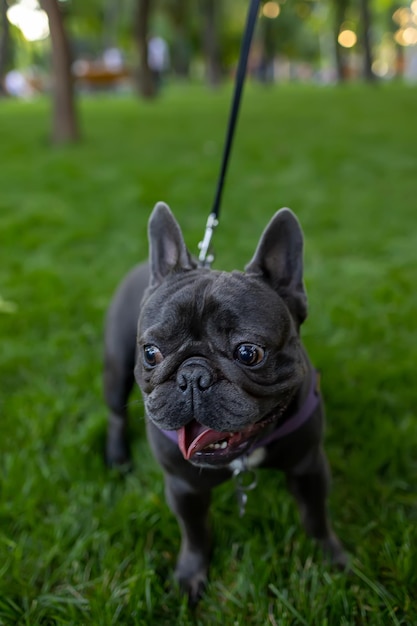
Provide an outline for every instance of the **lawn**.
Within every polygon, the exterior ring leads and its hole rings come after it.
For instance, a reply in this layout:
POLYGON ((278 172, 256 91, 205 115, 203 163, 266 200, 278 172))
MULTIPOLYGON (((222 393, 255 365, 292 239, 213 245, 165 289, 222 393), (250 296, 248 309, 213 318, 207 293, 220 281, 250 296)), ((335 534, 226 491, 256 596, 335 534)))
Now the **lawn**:
POLYGON ((215 545, 210 581, 205 598, 193 613, 171 584, 179 538, 176 522, 165 504, 161 473, 146 444, 141 399, 136 391, 130 404, 134 470, 126 477, 106 468, 102 459, 107 417, 101 386, 103 317, 115 286, 130 266, 147 255, 146 222, 156 200, 167 200, 179 220, 191 250, 196 252, 214 194, 230 98, 229 87, 215 93, 199 88, 170 86, 153 105, 129 98, 85 98, 79 104, 84 140, 79 145, 58 149, 48 145, 49 102, 0 102, 0 417, 0 625, 234 625, 289 626, 417 625, 417 469, 416 381, 417 345, 417 159, 416 88, 394 85, 345 87, 277 86, 269 89, 247 85, 223 201, 221 222, 215 236, 216 268, 244 268, 268 219, 280 206, 289 205, 301 219, 306 237, 305 274, 311 311, 302 335, 321 376, 327 407, 326 445, 334 476, 330 505, 335 528, 351 555, 351 575, 332 572, 300 527, 297 512, 280 475, 264 472, 258 488, 250 495, 245 517, 239 520, 232 482, 215 492, 212 517, 215 545))

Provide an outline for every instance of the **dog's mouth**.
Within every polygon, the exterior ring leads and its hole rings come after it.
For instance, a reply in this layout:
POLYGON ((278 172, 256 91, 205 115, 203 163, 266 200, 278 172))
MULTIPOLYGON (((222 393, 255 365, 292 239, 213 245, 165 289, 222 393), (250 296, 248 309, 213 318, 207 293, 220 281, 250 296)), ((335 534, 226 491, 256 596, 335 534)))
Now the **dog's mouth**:
POLYGON ((201 424, 194 419, 181 428, 177 430, 179 448, 185 459, 194 461, 201 460, 216 462, 228 461, 245 452, 253 442, 256 437, 265 427, 276 419, 275 415, 250 425, 241 431, 233 432, 215 431, 201 424))

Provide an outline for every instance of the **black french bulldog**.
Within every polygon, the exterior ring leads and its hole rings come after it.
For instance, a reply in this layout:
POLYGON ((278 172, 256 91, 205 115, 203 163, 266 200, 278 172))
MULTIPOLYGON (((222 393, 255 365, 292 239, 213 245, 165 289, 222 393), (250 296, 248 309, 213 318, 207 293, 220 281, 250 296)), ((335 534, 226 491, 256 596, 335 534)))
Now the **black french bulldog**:
POLYGON ((326 508, 329 479, 328 463, 322 446, 323 430, 323 409, 315 372, 301 343, 299 329, 307 314, 307 301, 303 283, 303 235, 297 219, 288 208, 278 211, 265 229, 254 255, 244 272, 222 272, 199 267, 186 248, 180 228, 166 204, 158 203, 149 220, 150 261, 134 268, 118 288, 108 313, 105 340, 105 395, 110 411, 107 446, 107 462, 113 466, 129 462, 126 405, 135 377, 144 398, 148 438, 155 456, 164 470, 167 500, 178 520, 183 537, 176 569, 177 580, 193 602, 198 600, 206 583, 211 547, 208 513, 212 488, 240 472, 258 467, 275 468, 285 472, 289 488, 297 500, 305 528, 320 544, 335 565, 345 567, 346 555, 330 524, 326 508))

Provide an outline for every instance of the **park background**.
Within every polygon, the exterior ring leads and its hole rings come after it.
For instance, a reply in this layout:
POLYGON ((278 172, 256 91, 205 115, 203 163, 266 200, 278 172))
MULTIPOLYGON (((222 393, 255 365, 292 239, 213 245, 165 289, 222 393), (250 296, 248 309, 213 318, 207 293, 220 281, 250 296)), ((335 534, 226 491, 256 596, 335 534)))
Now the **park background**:
POLYGON ((207 594, 192 612, 171 581, 180 535, 164 499, 162 475, 146 444, 141 397, 136 390, 130 401, 133 471, 125 476, 105 467, 103 456, 107 413, 101 393, 104 314, 118 281, 133 264, 147 257, 146 225, 151 209, 159 199, 168 202, 180 222, 190 250, 195 253, 214 197, 247 2, 43 2, 50 16, 41 38, 30 42, 18 25, 2 22, 1 43, 6 35, 8 53, 2 76, 16 69, 24 78, 25 92, 0 98, 0 624, 197 625, 413 625, 417 624, 417 546, 416 309, 417 88, 408 64, 416 51, 413 32, 414 4, 371 2, 370 61, 365 49, 362 4, 345 3, 346 15, 338 24, 338 4, 281 2, 278 17, 260 16, 234 146, 223 199, 221 221, 215 236, 215 269, 241 269, 251 257, 264 226, 277 209, 287 204, 297 213, 305 233, 305 278, 311 311, 301 333, 314 362, 321 372, 327 411, 326 447, 333 473, 330 507, 335 528, 351 556, 351 574, 332 571, 300 527, 297 511, 280 475, 264 472, 258 488, 250 496, 245 517, 239 520, 232 482, 215 492, 212 515, 215 547, 207 594), (170 65, 159 76, 148 67, 147 48, 150 35, 163 37, 170 54, 170 65), (181 15, 190 63, 184 75, 174 67, 176 34, 181 15), (71 52, 58 69, 49 32, 54 24, 64 24, 64 38, 57 43, 71 52), (105 64, 105 51, 118 49, 125 64, 112 76, 105 64), (337 48, 336 41, 346 29, 358 36, 353 48, 337 48), (381 74, 380 41, 389 42, 389 71, 381 74), (266 42, 273 47, 273 71, 262 63, 266 42), (147 28, 136 38, 139 9, 145 10, 147 28), (314 44, 307 51, 298 43, 306 31, 314 44), (326 19, 316 27, 313 18, 316 11, 326 19), (75 71, 87 67, 87 79, 75 71))

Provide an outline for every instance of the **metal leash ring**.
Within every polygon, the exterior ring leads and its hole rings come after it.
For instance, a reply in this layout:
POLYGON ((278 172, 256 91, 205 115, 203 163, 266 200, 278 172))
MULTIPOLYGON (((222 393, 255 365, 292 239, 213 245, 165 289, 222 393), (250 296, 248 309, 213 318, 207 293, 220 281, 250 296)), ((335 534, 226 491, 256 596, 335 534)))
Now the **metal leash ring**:
POLYGON ((236 492, 239 509, 239 515, 241 518, 245 514, 248 497, 248 493, 257 487, 257 473, 253 470, 237 468, 233 473, 233 477, 236 482, 236 492))

